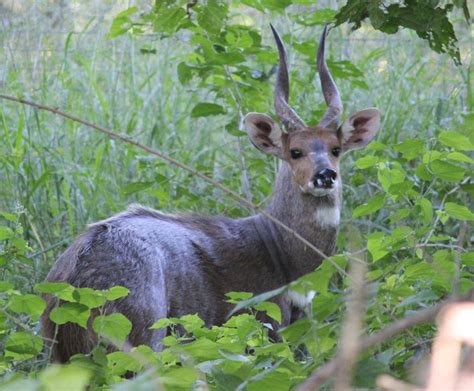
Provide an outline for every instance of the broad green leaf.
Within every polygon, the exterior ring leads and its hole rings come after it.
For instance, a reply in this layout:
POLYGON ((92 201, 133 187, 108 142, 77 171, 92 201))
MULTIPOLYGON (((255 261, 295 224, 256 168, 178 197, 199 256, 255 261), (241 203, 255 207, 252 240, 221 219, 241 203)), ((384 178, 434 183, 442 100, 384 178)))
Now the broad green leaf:
POLYGON ((419 198, 416 202, 416 204, 421 212, 422 221, 426 224, 432 221, 433 215, 433 210, 431 202, 427 199, 425 198, 419 198))
POLYGON ((13 285, 11 282, 7 281, 0 281, 0 292, 3 293, 11 293, 9 292, 13 290, 13 285))
POLYGON ((47 294, 51 294, 63 300, 68 301, 75 301, 73 297, 73 293, 75 289, 74 287, 67 283, 61 282, 44 282, 35 285, 36 291, 47 294))
POLYGON ((447 154, 446 158, 450 160, 462 162, 470 164, 474 164, 474 160, 472 159, 468 156, 460 152, 455 151, 447 154))
POLYGON ((461 260, 464 265, 469 266, 474 266, 474 252, 469 252, 465 253, 462 253, 461 256, 461 260))
POLYGON ((376 156, 370 155, 368 155, 358 159, 355 163, 355 166, 360 169, 364 169, 372 167, 375 167, 378 162, 379 162, 379 158, 376 156))
POLYGON ((89 308, 97 308, 103 306, 107 300, 103 291, 99 291, 88 288, 75 288, 73 293, 73 297, 75 301, 88 307, 89 308))
POLYGON ((187 15, 185 9, 179 5, 174 5, 173 2, 167 3, 162 2, 160 7, 157 9, 156 13, 151 16, 152 21, 154 28, 155 32, 172 33, 178 31, 186 20, 187 15))
POLYGON ((430 165, 433 174, 442 179, 455 182, 461 181, 464 177, 465 171, 463 168, 441 160, 434 160, 430 165))
POLYGON ((123 315, 119 313, 113 313, 113 314, 101 316, 96 317, 93 322, 93 328, 96 333, 107 338, 117 345, 123 345, 132 328, 132 323, 123 315))
POLYGON ((35 295, 29 294, 25 294, 20 296, 12 296, 9 306, 10 310, 16 313, 24 313, 30 316, 33 320, 37 320, 41 315, 46 307, 46 303, 42 298, 35 295))
POLYGON ((184 367, 173 368, 167 371, 162 375, 158 379, 161 384, 170 390, 179 390, 183 389, 187 390, 191 388, 197 377, 196 371, 193 367, 187 366, 182 366, 184 367))
POLYGON ((87 326, 87 322, 89 318, 90 314, 90 309, 86 306, 82 304, 69 302, 53 309, 50 314, 50 318, 55 324, 61 325, 70 322, 75 323, 79 325, 84 328, 88 327, 87 326))
POLYGON ((47 367, 44 371, 40 373, 39 377, 42 386, 42 390, 47 391, 57 391, 61 390, 74 391, 84 391, 88 389, 88 385, 94 372, 78 364, 62 365, 56 365, 54 364, 47 367))
POLYGON ((245 389, 251 391, 271 390, 274 391, 286 391, 290 389, 291 383, 290 377, 288 373, 284 373, 277 371, 275 367, 272 371, 261 372, 260 376, 255 376, 245 389))
POLYGON ((353 211, 352 218, 357 218, 363 216, 368 215, 375 212, 379 210, 383 207, 385 200, 385 195, 382 193, 380 193, 368 200, 368 202, 364 204, 359 206, 353 211))
POLYGON ((120 13, 113 19, 111 27, 107 37, 113 38, 123 34, 130 30, 133 25, 132 20, 128 17, 137 12, 137 7, 133 6, 125 10, 120 13))
POLYGON ((190 333, 195 333, 199 330, 205 326, 205 322, 196 314, 190 314, 182 316, 179 320, 179 324, 180 324, 190 333))
POLYGON ((400 188, 403 187, 405 190, 408 185, 409 184, 405 184, 405 186, 400 186, 400 184, 404 182, 406 175, 405 171, 399 166, 392 169, 385 167, 385 164, 380 164, 378 171, 378 179, 386 193, 399 194, 401 190, 400 188))
POLYGON ((138 372, 144 367, 141 363, 134 358, 132 354, 118 351, 119 352, 113 352, 107 355, 108 368, 111 374, 120 376, 124 374, 128 371, 133 372, 138 372))
POLYGON ((417 157, 421 157, 424 152, 424 141, 418 140, 408 139, 399 144, 394 147, 395 151, 401 152, 405 159, 411 160, 417 157))
POLYGON ((470 221, 474 220, 474 213, 469 210, 466 206, 457 204, 452 202, 447 202, 445 205, 445 210, 449 216, 459 220, 470 221))
POLYGON ((259 311, 264 311, 271 318, 275 320, 279 323, 281 323, 281 310, 279 306, 275 303, 266 301, 258 304, 254 306, 255 309, 259 311))
POLYGON ((253 295, 253 293, 249 292, 227 292, 229 293, 225 293, 225 296, 229 297, 229 301, 228 299, 227 302, 232 303, 236 303, 242 300, 246 300, 250 299, 253 295))
POLYGON ((375 262, 382 258, 389 253, 387 246, 390 241, 387 241, 387 238, 381 232, 377 232, 368 236, 367 247, 371 255, 374 262, 375 262))
POLYGON ((202 337, 188 343, 174 345, 172 349, 179 355, 184 354, 190 355, 193 359, 204 360, 211 360, 218 359, 222 357, 219 351, 221 345, 204 337, 202 337))
POLYGON ((30 333, 26 332, 17 332, 9 335, 5 347, 5 356, 14 358, 15 359, 26 359, 31 358, 35 356, 41 351, 43 346, 43 342, 41 338, 30 333))
POLYGON ((328 8, 323 9, 319 9, 308 13, 300 13, 296 19, 296 22, 300 24, 305 26, 322 25, 331 22, 334 18, 338 11, 328 8))
POLYGON ((226 1, 218 0, 208 0, 207 2, 202 4, 198 2, 197 13, 197 22, 203 29, 212 34, 218 34, 221 30, 227 18, 228 6, 226 1))
POLYGON ((13 231, 8 227, 4 226, 0 226, 0 241, 5 240, 11 239, 14 235, 13 231))
POLYGON ((468 137, 458 132, 454 131, 443 131, 438 135, 439 140, 445 145, 461 151, 470 151, 474 150, 474 146, 468 137))
POLYGON ((105 294, 108 301, 111 301, 128 296, 129 292, 129 289, 125 287, 121 286, 114 286, 106 291, 105 294))
POLYGON ((245 300, 239 301, 229 315, 231 315, 242 309, 247 308, 253 307, 258 304, 266 301, 271 298, 279 295, 285 292, 288 288, 284 286, 268 292, 266 292, 258 295, 245 300))
POLYGON ((159 329, 163 328, 168 327, 173 324, 176 324, 176 319, 172 318, 163 318, 156 321, 151 327, 150 325, 150 329, 159 329))
POLYGON ((205 102, 200 102, 193 108, 191 113, 191 117, 195 118, 198 117, 202 117, 215 115, 224 114, 226 113, 225 109, 221 106, 217 104, 205 102))
POLYGON ((15 222, 17 219, 17 215, 16 215, 12 213, 4 212, 0 212, 0 216, 1 216, 8 221, 13 222, 15 222))

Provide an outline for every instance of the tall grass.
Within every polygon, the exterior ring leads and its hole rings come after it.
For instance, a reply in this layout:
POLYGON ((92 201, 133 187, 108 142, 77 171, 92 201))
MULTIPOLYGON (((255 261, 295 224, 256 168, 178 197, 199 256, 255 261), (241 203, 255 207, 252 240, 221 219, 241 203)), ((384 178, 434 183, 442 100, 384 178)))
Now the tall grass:
MULTIPOLYGON (((236 115, 237 107, 229 107, 226 116, 193 119, 189 114, 197 101, 214 99, 205 86, 183 87, 177 79, 177 65, 193 53, 193 47, 184 39, 174 38, 159 40, 157 36, 125 36, 111 40, 106 37, 112 16, 121 8, 100 1, 80 2, 65 2, 64 9, 52 3, 25 0, 13 10, 5 5, 1 9, 0 85, 3 92, 26 97, 63 110, 132 136, 191 165, 258 202, 264 202, 271 190, 276 164, 253 149, 247 141, 225 131, 225 126, 236 115), (156 54, 142 54, 143 47, 156 49, 156 54)), ((139 202, 168 211, 189 211, 203 213, 223 213, 238 217, 248 213, 233 201, 201 181, 158 160, 76 124, 31 108, 0 102, 0 211, 21 211, 25 238, 31 243, 36 263, 30 266, 31 284, 42 278, 57 254, 89 223, 123 209, 130 203, 139 202)), ((405 31, 390 37, 366 28, 351 34, 346 26, 332 31, 330 38, 330 55, 335 59, 348 59, 363 71, 368 90, 359 88, 349 81, 338 80, 348 113, 370 106, 378 106, 384 115, 379 140, 386 143, 396 143, 407 138, 430 138, 437 130, 457 124, 465 108, 465 97, 468 92, 467 65, 457 69, 448 57, 435 54, 419 38, 405 31)), ((322 100, 313 65, 290 47, 293 73, 292 102, 304 118, 315 118, 322 107, 322 100)), ((310 32, 281 15, 260 20, 267 44, 274 47, 266 24, 271 21, 296 42, 307 37, 310 32)), ((353 158, 348 157, 344 165, 346 210, 362 202, 371 191, 371 183, 356 188, 356 182, 348 174, 353 158)), ((462 52, 469 54, 469 37, 461 39, 462 52)), ((267 91, 268 110, 272 111, 271 85, 267 91)), ((319 28, 312 32, 319 36, 319 28)))

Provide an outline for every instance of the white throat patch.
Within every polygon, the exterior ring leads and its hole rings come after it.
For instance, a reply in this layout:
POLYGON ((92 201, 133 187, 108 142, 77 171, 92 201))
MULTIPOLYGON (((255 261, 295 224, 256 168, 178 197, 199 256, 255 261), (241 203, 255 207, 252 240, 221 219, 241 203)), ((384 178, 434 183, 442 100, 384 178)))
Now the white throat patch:
POLYGON ((290 289, 286 294, 287 298, 293 306, 298 307, 298 308, 303 310, 307 308, 312 302, 312 300, 315 296, 316 292, 314 291, 309 291, 306 295, 302 294, 301 294, 290 289))
POLYGON ((340 209, 336 206, 324 206, 317 208, 313 215, 315 222, 322 227, 334 227, 339 225, 340 219, 340 209))

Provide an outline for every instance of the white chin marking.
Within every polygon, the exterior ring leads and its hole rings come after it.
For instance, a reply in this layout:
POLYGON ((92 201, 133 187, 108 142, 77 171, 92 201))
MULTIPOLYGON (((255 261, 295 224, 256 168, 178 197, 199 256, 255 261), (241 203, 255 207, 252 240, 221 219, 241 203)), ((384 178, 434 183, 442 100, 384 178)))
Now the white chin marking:
POLYGON ((336 182, 333 187, 329 189, 320 188, 316 188, 312 182, 309 182, 307 186, 307 192, 314 196, 319 197, 325 196, 331 194, 335 191, 337 184, 336 182))
POLYGON ((286 295, 287 295, 288 300, 296 307, 300 308, 301 309, 306 309, 311 302, 315 295, 315 291, 310 291, 305 295, 299 293, 292 290, 289 290, 286 295))
POLYGON ((314 213, 314 219, 316 223, 323 227, 335 227, 339 225, 340 219, 340 209, 336 206, 328 206, 326 207, 319 207, 314 213))

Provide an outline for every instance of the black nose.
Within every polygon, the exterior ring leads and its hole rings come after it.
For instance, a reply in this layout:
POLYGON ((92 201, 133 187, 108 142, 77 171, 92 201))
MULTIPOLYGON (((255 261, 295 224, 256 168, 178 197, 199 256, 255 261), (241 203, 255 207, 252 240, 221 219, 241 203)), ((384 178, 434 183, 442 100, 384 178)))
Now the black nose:
POLYGON ((333 184, 334 184, 337 177, 337 173, 333 169, 327 168, 321 170, 316 174, 314 179, 313 182, 316 188, 332 188, 333 184))

